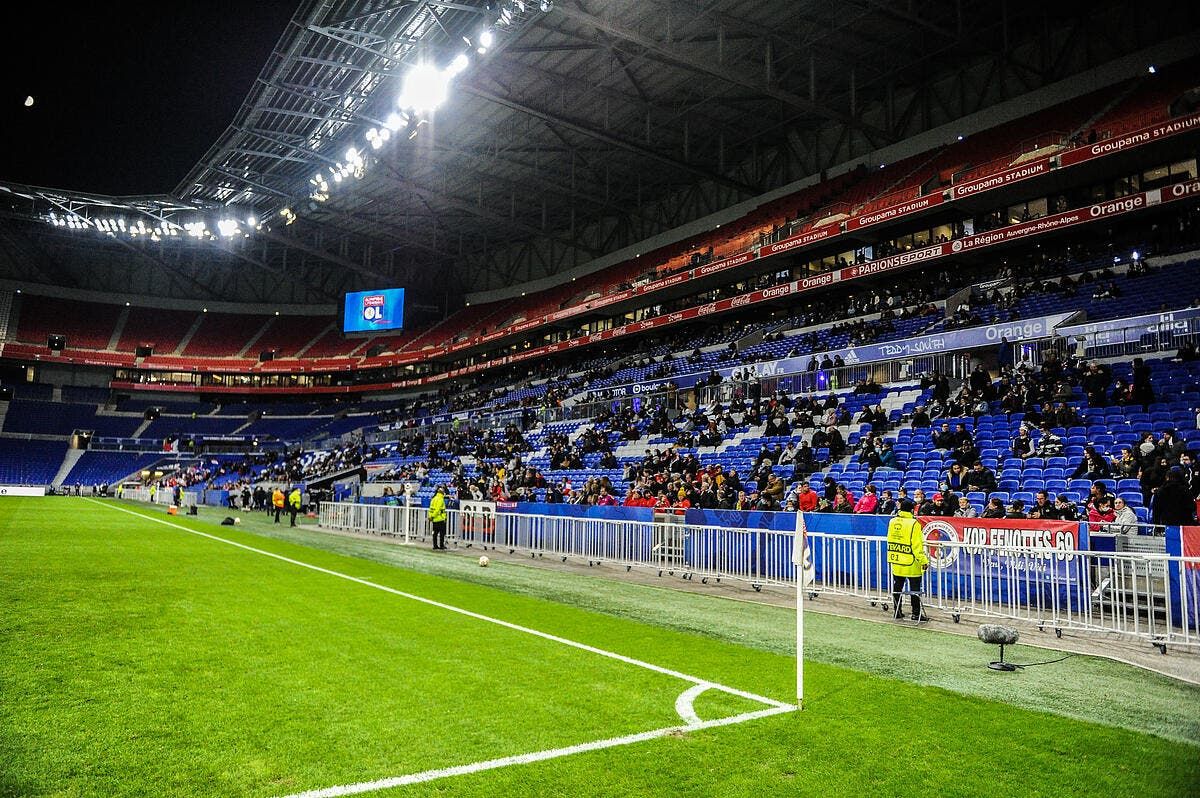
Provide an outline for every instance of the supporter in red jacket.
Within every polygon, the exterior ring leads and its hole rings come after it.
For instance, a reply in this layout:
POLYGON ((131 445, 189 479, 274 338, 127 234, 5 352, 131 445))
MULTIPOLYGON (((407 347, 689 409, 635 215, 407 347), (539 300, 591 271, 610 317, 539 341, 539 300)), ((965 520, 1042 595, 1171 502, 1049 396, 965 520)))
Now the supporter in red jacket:
POLYGON ((818 494, 806 483, 801 485, 796 496, 797 505, 799 510, 803 512, 814 512, 818 503, 818 494))

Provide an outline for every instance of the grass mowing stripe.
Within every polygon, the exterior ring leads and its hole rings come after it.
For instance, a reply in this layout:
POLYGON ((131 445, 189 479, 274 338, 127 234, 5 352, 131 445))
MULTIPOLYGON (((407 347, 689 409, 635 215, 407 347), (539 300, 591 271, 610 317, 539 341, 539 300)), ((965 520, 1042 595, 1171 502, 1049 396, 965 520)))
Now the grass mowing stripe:
POLYGON ((193 534, 304 568, 393 594, 407 599, 571 647, 686 681, 704 685, 727 693, 782 709, 795 709, 794 705, 724 685, 617 653, 447 604, 346 574, 267 551, 158 518, 151 517, 125 508, 109 505, 87 498, 91 503, 106 507, 193 534))

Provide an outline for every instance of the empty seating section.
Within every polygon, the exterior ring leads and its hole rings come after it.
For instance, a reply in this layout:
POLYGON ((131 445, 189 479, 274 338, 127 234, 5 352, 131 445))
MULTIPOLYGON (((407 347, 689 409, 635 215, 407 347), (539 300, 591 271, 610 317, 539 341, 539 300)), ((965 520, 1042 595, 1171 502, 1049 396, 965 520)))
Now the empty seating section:
POLYGON ((406 351, 418 351, 428 346, 441 346, 449 344, 461 338, 469 338, 482 334, 483 330, 490 324, 493 328, 486 331, 491 332, 499 322, 505 320, 499 317, 510 307, 510 301, 502 301, 493 304, 466 307, 422 333, 414 335, 403 347, 406 351))
POLYGON ((65 442, 53 442, 41 440, 27 440, 0 438, 0 484, 40 486, 50 484, 62 464, 68 447, 65 442))
MULTIPOLYGON (((1095 321, 1140 315, 1183 306, 1200 297, 1200 288, 1196 282, 1197 271, 1200 267, 1200 259, 1193 258, 1186 261, 1174 263, 1142 276, 1129 276, 1117 281, 1122 295, 1109 298, 1094 298, 1096 283, 1080 285, 1073 296, 1065 296, 1057 291, 1033 294, 1018 300, 1015 306, 1006 312, 1008 318, 1027 318, 1077 310, 1086 311, 1088 320, 1095 321)), ((975 310, 986 320, 999 315, 1000 311, 995 305, 985 305, 975 310)))
POLYGON ((154 438, 163 439, 187 434, 192 435, 229 435, 247 423, 244 418, 221 417, 217 416, 184 417, 164 415, 153 421, 141 434, 140 438, 154 438))
MULTIPOLYGON (((215 357, 219 356, 228 357, 236 356, 262 329, 272 317, 225 313, 206 313, 193 335, 184 348, 182 354, 188 356, 215 357)), ((157 354, 169 354, 164 351, 157 354)), ((253 354, 257 356, 257 350, 253 354)))
POLYGON ((324 425, 330 419, 320 417, 298 418, 282 418, 265 417, 253 422, 238 434, 260 437, 273 437, 280 440, 302 440, 324 425))
POLYGON ((67 485, 81 484, 85 485, 112 484, 154 464, 163 457, 162 453, 145 453, 98 451, 85 451, 62 482, 67 485))
POLYGON ((90 423, 90 428, 96 437, 117 438, 131 438, 144 421, 141 416, 133 415, 110 415, 97 413, 90 423))
POLYGON ((24 383, 13 386, 15 397, 19 399, 31 399, 48 401, 52 399, 53 393, 53 386, 49 384, 39 383, 24 383))
POLYGON ((180 311, 157 308, 145 308, 131 307, 129 314, 117 345, 118 350, 124 352, 134 352, 138 346, 151 345, 157 354, 169 354, 175 351, 196 320, 197 315, 196 311, 180 311))
POLYGON ((338 328, 327 331, 319 336, 304 352, 304 358, 316 358, 342 356, 346 356, 355 348, 364 342, 359 339, 346 339, 338 328))
POLYGON ((293 402, 282 402, 235 402, 223 404, 215 411, 217 415, 246 417, 256 412, 278 416, 302 416, 317 413, 323 409, 322 405, 315 403, 293 402))
POLYGON ((281 316, 271 318, 270 323, 261 336, 254 342, 249 351, 248 355, 256 355, 261 352, 272 351, 279 358, 295 355, 302 347, 315 338, 330 324, 330 318, 323 316, 281 316))
POLYGON ((101 349, 106 348, 123 307, 114 305, 78 301, 24 294, 21 298, 21 308, 16 339, 22 342, 45 345, 49 335, 65 335, 68 348, 101 349))
POLYGON ((93 405, 73 404, 34 400, 16 399, 8 404, 8 409, 4 419, 3 432, 51 435, 69 435, 78 429, 92 429, 97 408, 93 405))
POLYGON ((90 404, 104 404, 108 401, 110 392, 107 388, 84 386, 68 386, 62 386, 61 394, 63 402, 70 402, 90 404))
POLYGON ((213 412, 214 406, 210 404, 201 402, 171 401, 139 398, 124 398, 117 403, 116 409, 121 412, 134 412, 141 413, 151 408, 157 408, 160 412, 179 415, 192 414, 203 415, 213 412))
POLYGON ((1059 147, 1067 145, 1070 135, 1126 88, 1127 83, 1101 90, 1029 116, 971 136, 951 146, 934 167, 940 172, 951 169, 957 174, 954 182, 965 182, 1007 169, 1023 155, 1053 145, 1059 147))
POLYGON ((1113 138, 1170 119, 1170 104, 1179 94, 1200 84, 1193 65, 1192 69, 1172 69, 1162 73, 1142 78, 1136 92, 1121 100, 1096 120, 1092 126, 1100 139, 1113 138))

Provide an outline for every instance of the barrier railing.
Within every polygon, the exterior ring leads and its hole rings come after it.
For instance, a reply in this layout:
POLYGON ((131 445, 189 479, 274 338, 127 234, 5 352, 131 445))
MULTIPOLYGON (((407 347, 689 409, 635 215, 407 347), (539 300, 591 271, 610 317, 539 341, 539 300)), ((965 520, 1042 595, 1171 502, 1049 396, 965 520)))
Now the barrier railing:
MULTIPOLYGON (((121 498, 150 503, 165 505, 174 505, 174 491, 170 488, 159 488, 152 493, 149 488, 124 489, 121 494, 121 498)), ((185 507, 191 507, 199 504, 199 493, 194 491, 181 491, 180 506, 185 507)))
MULTIPOLYGON (((921 591, 926 607, 953 615, 1021 620, 1055 630, 1115 634, 1140 639, 1158 645, 1200 646, 1200 558, 1137 552, 1099 552, 1064 549, 969 544, 957 541, 929 540, 926 547, 931 560, 921 591)), ((755 587, 795 585, 795 533, 689 524, 498 513, 482 502, 469 510, 448 510, 447 539, 451 545, 503 550, 535 556, 585 559, 591 564, 649 568, 694 580, 739 580, 755 587)), ((813 575, 808 593, 850 596, 888 610, 892 597, 885 537, 809 532, 805 560, 813 575)), ((430 533, 424 509, 323 502, 319 516, 320 526, 332 530, 393 537, 409 542, 426 541, 430 533)))

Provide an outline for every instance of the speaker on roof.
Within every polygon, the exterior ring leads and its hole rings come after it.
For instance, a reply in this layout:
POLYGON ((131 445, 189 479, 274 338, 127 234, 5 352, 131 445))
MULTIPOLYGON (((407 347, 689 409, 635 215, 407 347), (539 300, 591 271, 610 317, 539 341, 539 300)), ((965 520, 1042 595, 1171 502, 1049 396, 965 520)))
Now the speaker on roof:
POLYGON ((153 353, 153 346, 147 345, 140 345, 136 347, 135 352, 136 357, 142 358, 151 356, 153 353))
POLYGON ((53 351, 62 351, 66 345, 66 337, 62 335, 49 335, 47 341, 48 348, 53 351))
POLYGON ((260 362, 266 362, 274 360, 275 350, 267 350, 260 352, 259 358, 260 362))

